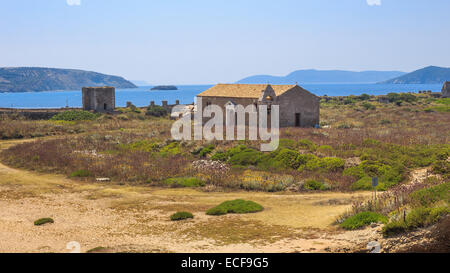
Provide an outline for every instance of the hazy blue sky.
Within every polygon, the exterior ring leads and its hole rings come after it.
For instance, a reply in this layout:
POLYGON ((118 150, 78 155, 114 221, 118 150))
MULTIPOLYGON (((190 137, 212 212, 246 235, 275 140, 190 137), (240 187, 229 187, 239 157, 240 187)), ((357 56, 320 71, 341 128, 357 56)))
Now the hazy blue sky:
POLYGON ((259 74, 283 75, 298 69, 395 70, 411 71, 429 65, 450 66, 450 39, 449 0, 232 0, 0 0, 0 66, 38 66, 83 69, 118 75, 134 80, 144 80, 156 84, 187 84, 233 82, 250 75, 259 74))

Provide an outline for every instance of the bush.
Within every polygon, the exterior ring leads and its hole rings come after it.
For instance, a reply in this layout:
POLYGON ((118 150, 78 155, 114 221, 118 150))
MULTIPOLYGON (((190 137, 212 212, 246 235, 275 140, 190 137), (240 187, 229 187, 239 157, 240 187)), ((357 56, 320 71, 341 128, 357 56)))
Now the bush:
MULTIPOLYGON (((366 190, 373 190, 372 183, 372 178, 367 176, 360 179, 356 182, 352 184, 351 188, 353 191, 366 190)), ((377 188, 377 190, 382 191, 386 191, 387 189, 386 185, 380 178, 377 188)))
POLYGON ((229 158, 228 162, 232 165, 239 166, 257 165, 262 159, 262 153, 258 151, 253 149, 247 148, 244 146, 238 146, 227 151, 227 155, 229 158))
POLYGON ((303 139, 298 141, 298 146, 301 148, 307 149, 311 151, 315 151, 316 147, 316 146, 312 141, 305 139, 303 139))
POLYGON ((304 169, 306 170, 313 171, 319 170, 324 171, 326 171, 335 172, 344 170, 345 162, 344 160, 340 158, 330 157, 321 158, 313 157, 309 157, 311 158, 307 158, 307 162, 306 162, 305 166, 301 166, 299 169, 300 171, 304 169))
POLYGON ((78 170, 73 172, 72 172, 69 177, 73 178, 77 177, 81 178, 83 177, 87 177, 91 176, 91 172, 87 170, 78 170))
POLYGON ((361 105, 367 110, 375 110, 376 108, 377 107, 368 102, 365 102, 361 105))
POLYGON ((401 94, 395 93, 389 93, 387 96, 388 100, 395 103, 398 105, 402 103, 403 102, 407 102, 409 103, 417 101, 417 97, 412 94, 404 93, 399 93, 401 94))
POLYGON ((401 220, 395 221, 389 223, 384 227, 382 231, 385 236, 390 236, 401 233, 418 228, 427 227, 436 223, 446 215, 450 212, 450 209, 447 207, 439 207, 431 208, 423 207, 419 207, 412 210, 406 217, 406 221, 401 220))
POLYGON ((291 139, 280 139, 279 142, 279 147, 281 148, 285 148, 293 150, 297 148, 297 142, 291 139))
POLYGON ((393 221, 383 226, 382 231, 383 235, 386 237, 392 236, 397 234, 406 232, 408 230, 408 226, 407 225, 403 220, 398 220, 400 221, 393 221))
POLYGON ((216 147, 212 144, 210 145, 209 145, 203 148, 199 151, 199 156, 201 157, 205 157, 212 152, 215 148, 216 147))
POLYGON ((345 161, 343 159, 334 157, 325 157, 320 160, 319 165, 322 169, 326 169, 325 170, 334 172, 343 170, 345 165, 345 161))
POLYGON ((220 152, 216 152, 211 158, 211 160, 217 161, 221 161, 223 162, 227 161, 228 158, 227 157, 225 152, 219 151, 220 152))
POLYGON ((43 218, 36 220, 34 223, 35 226, 38 226, 43 225, 49 223, 54 223, 54 220, 51 218, 43 218))
POLYGON ((66 111, 59 113, 51 118, 51 120, 56 121, 79 121, 90 120, 94 120, 100 116, 100 114, 96 114, 86 111, 78 111, 73 110, 69 111, 66 111))
POLYGON ((321 191, 330 189, 330 187, 321 182, 314 180, 307 180, 304 185, 304 189, 308 190, 312 190, 316 191, 320 190, 321 191))
POLYGON ((147 108, 146 115, 149 116, 161 117, 166 116, 168 115, 168 111, 163 107, 162 106, 154 105, 155 106, 150 106, 147 108))
POLYGON ((165 180, 163 183, 172 187, 201 187, 205 186, 205 182, 197 178, 193 177, 181 177, 177 178, 170 178, 165 180))
POLYGON ((380 222, 383 223, 387 223, 388 218, 386 216, 373 212, 362 212, 348 218, 342 223, 341 222, 341 227, 348 230, 353 230, 361 228, 371 224, 372 223, 376 223, 380 222))
POLYGON ((243 214, 246 213, 253 213, 262 211, 264 208, 259 204, 252 201, 249 201, 238 199, 237 200, 229 201, 224 202, 217 206, 208 210, 206 213, 208 215, 223 215, 229 213, 243 214))
POLYGON ((440 160, 433 163, 432 168, 433 173, 438 174, 444 174, 442 175, 449 174, 450 172, 450 162, 446 160, 440 160))
POLYGON ((281 163, 285 168, 299 169, 300 163, 301 163, 299 159, 300 154, 296 151, 285 148, 282 148, 275 157, 274 160, 281 163))
POLYGON ((177 221, 189 219, 193 219, 194 217, 192 213, 188 212, 178 212, 170 216, 171 221, 177 221))
POLYGON ((168 156, 172 155, 172 156, 176 155, 181 154, 181 149, 180 151, 179 143, 177 142, 173 142, 163 147, 160 151, 160 155, 163 156, 168 156))
POLYGON ((317 148, 317 152, 321 153, 325 155, 332 155, 333 153, 333 148, 331 146, 327 145, 323 145, 317 148))
POLYGON ((420 190, 413 192, 410 196, 410 197, 414 203, 415 202, 422 206, 430 206, 439 201, 443 201, 449 203, 450 201, 450 182, 446 183, 442 184, 425 189, 420 190))

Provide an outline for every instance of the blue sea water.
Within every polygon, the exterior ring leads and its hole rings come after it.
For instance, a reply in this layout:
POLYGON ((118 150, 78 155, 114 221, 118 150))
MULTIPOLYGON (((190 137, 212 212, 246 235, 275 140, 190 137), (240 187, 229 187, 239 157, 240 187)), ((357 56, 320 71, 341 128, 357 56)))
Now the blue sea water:
MULTIPOLYGON (((315 94, 321 96, 325 95, 334 96, 359 95, 365 93, 371 95, 382 95, 390 93, 409 92, 417 92, 423 90, 430 90, 434 92, 440 92, 443 85, 435 84, 337 84, 301 84, 302 87, 315 94)), ((178 91, 150 91, 151 86, 144 86, 133 89, 116 89, 116 106, 121 107, 125 106, 127 101, 131 102, 135 105, 141 107, 149 105, 151 100, 160 105, 162 100, 167 100, 170 104, 174 104, 176 100, 180 100, 180 104, 189 104, 194 102, 196 95, 213 86, 211 85, 183 85, 178 87, 178 91)), ((81 90, 75 91, 61 91, 41 92, 19 93, 0 93, 0 107, 5 108, 58 108, 67 106, 72 107, 82 107, 82 99, 81 90)))

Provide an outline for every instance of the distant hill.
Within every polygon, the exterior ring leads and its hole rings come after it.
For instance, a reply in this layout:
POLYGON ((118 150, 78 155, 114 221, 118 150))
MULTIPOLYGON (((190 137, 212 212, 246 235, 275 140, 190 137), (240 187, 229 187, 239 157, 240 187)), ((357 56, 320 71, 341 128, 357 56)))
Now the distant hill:
POLYGON ((386 80, 406 74, 405 72, 395 71, 367 71, 359 72, 335 70, 298 70, 286 76, 278 77, 280 76, 260 75, 248 77, 237 82, 243 84, 264 84, 268 83, 275 84, 293 84, 297 82, 298 84, 307 83, 375 83, 386 80))
POLYGON ((82 87, 89 86, 112 86, 118 88, 136 88, 137 86, 121 77, 80 70, 68 69, 42 68, 30 67, 20 67, 16 68, 0 68, 0 92, 34 92, 43 91, 66 90, 81 90, 82 87))
POLYGON ((381 82, 381 83, 386 84, 442 84, 447 81, 450 81, 450 68, 445 68, 433 66, 431 66, 409 73, 405 75, 381 82))

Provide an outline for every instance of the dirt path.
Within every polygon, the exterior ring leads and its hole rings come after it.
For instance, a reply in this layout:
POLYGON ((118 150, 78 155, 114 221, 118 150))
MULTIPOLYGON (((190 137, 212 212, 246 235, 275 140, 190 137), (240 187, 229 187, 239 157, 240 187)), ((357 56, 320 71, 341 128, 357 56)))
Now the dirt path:
MULTIPOLYGON (((352 249, 355 245, 370 242, 378 237, 377 227, 353 232, 343 232, 331 225, 338 216, 351 208, 352 200, 369 198, 371 193, 325 193, 303 194, 238 192, 228 193, 210 193, 189 189, 164 189, 136 186, 103 184, 70 180, 63 176, 52 174, 43 174, 10 168, 0 163, 0 252, 68 252, 67 243, 75 241, 80 243, 82 253, 94 248, 103 247, 106 252, 324 252, 336 249, 352 249), (255 214, 214 217, 204 215, 205 210, 224 201, 237 198, 252 200, 260 203, 266 208, 263 212, 255 214), (194 213, 196 219, 183 222, 172 222, 168 219, 171 214, 180 210, 186 210, 194 213), (50 217, 54 219, 55 223, 37 227, 33 223, 36 219, 50 217)), ((2 149, 20 142, 0 142, 2 149)))

